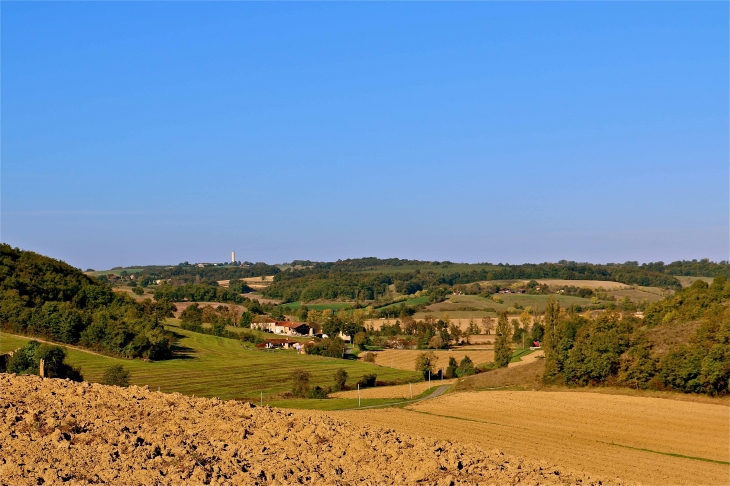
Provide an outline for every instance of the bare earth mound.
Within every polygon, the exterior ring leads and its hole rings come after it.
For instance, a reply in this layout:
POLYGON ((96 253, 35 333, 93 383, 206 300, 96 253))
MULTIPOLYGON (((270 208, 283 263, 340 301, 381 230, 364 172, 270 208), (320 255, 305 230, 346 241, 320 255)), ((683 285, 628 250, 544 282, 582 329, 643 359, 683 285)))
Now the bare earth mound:
POLYGON ((471 444, 456 444, 435 439, 417 438, 374 427, 361 426, 317 412, 295 412, 256 407, 247 403, 187 397, 177 394, 164 394, 137 387, 121 388, 35 377, 0 374, 0 483, 5 484, 78 484, 106 482, 113 484, 399 484, 448 484, 579 483, 598 484, 597 479, 538 461, 528 461, 495 451, 487 452, 471 444))

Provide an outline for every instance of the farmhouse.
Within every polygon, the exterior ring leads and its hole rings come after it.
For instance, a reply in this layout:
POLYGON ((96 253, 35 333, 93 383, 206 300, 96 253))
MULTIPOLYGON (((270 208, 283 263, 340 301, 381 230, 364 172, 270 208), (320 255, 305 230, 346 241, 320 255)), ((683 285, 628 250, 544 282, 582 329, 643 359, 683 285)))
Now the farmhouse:
POLYGON ((287 339, 272 338, 274 339, 266 339, 264 343, 259 343, 256 347, 260 349, 274 349, 279 348, 288 349, 295 348, 298 350, 301 345, 296 341, 287 339))
POLYGON ((285 321, 276 321, 272 319, 267 319, 263 322, 255 323, 250 324, 252 328, 261 330, 275 334, 280 334, 292 336, 305 336, 313 334, 313 329, 305 323, 285 321))

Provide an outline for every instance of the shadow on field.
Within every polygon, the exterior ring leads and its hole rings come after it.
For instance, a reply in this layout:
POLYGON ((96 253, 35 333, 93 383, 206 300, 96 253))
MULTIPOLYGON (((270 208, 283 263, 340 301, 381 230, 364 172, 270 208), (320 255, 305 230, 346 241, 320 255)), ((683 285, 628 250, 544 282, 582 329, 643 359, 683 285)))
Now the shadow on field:
POLYGON ((169 359, 182 359, 180 360, 194 359, 195 349, 185 346, 178 345, 180 339, 187 336, 177 333, 173 331, 175 339, 175 344, 171 345, 172 357, 169 359))

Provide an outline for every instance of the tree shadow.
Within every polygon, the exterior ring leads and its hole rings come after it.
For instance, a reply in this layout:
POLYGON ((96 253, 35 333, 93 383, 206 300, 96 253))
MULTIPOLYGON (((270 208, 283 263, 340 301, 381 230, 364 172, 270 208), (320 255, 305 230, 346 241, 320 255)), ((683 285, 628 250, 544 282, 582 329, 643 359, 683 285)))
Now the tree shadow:
POLYGON ((172 355, 170 359, 173 360, 178 359, 185 360, 190 359, 194 359, 195 350, 189 347, 180 345, 179 343, 180 339, 187 336, 172 331, 175 338, 175 342, 171 347, 171 351, 172 355))

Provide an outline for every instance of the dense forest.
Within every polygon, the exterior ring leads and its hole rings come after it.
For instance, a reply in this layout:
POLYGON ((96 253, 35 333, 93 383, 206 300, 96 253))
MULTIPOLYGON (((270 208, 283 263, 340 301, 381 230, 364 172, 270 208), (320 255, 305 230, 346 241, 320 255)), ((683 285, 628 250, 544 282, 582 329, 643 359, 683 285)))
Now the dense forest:
POLYGON ((5 244, 0 244, 0 328, 14 333, 37 337, 61 343, 77 345, 108 354, 132 358, 163 359, 169 357, 173 340, 172 333, 165 331, 159 320, 172 315, 175 306, 165 299, 155 302, 148 300, 139 303, 124 294, 113 292, 109 286, 84 274, 79 270, 63 262, 28 251, 23 251, 5 244))
POLYGON ((594 319, 589 319, 558 306, 554 301, 550 302, 544 317, 544 345, 546 358, 545 381, 575 385, 615 384, 637 388, 668 389, 714 395, 727 395, 730 372, 730 283, 725 276, 718 276, 709 287, 704 281, 695 281, 691 287, 678 291, 675 295, 650 305, 643 320, 626 313, 607 312, 594 319))

